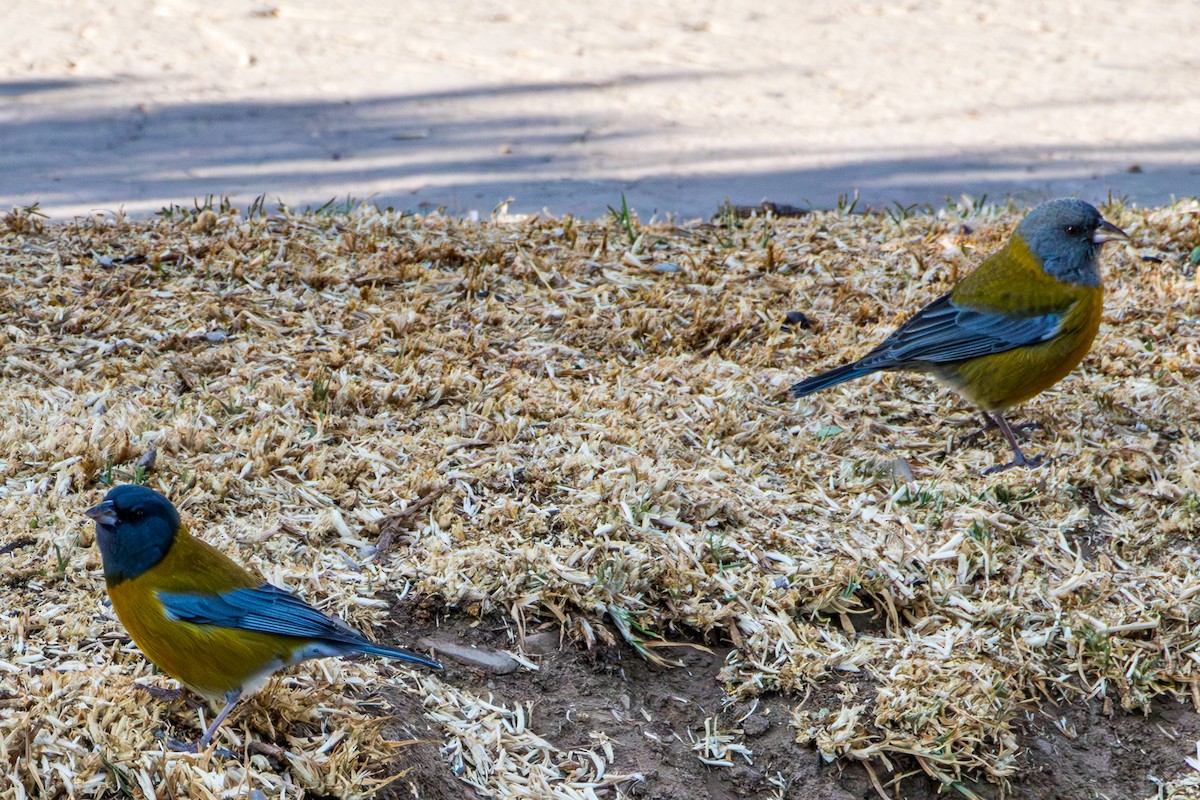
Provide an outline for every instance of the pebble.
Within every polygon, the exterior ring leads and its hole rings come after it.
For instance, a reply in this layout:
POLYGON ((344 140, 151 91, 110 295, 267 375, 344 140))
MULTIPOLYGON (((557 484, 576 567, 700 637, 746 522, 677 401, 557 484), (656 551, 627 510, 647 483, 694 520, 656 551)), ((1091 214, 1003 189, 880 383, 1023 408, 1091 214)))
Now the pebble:
POLYGON ((798 311, 791 311, 786 314, 784 326, 795 326, 805 330, 811 329, 811 321, 804 312, 798 311))
POLYGON ((438 657, 446 658, 498 675, 510 674, 520 668, 520 663, 505 653, 489 648, 478 648, 427 638, 421 638, 420 647, 434 650, 438 657))
POLYGON ((547 630, 526 635, 522 643, 523 652, 533 655, 546 655, 558 651, 560 648, 558 631, 553 630, 547 630))
POLYGON ((753 715, 742 720, 741 726, 745 736, 752 737, 762 736, 771 726, 770 720, 761 715, 753 715))

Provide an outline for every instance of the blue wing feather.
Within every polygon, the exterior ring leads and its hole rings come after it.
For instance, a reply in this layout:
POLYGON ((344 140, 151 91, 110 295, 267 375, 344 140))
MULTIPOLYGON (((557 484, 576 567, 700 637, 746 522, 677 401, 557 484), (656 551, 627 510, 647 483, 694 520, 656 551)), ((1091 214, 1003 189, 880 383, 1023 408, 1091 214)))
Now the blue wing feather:
POLYGON ((294 595, 273 585, 265 583, 253 589, 239 589, 216 595, 201 595, 170 593, 159 593, 158 597, 168 612, 175 618, 189 622, 280 635, 320 639, 324 638, 358 640, 363 638, 343 624, 323 614, 294 595))
POLYGON ((856 367, 868 369, 895 369, 920 364, 946 364, 997 353, 1046 341, 1057 335, 1064 315, 1059 313, 1020 317, 956 305, 947 293, 928 305, 907 321, 886 340, 856 363, 856 367))
POLYGON ((440 669, 440 664, 402 649, 376 645, 341 621, 322 613, 295 595, 267 582, 251 589, 244 588, 213 595, 203 595, 161 592, 157 596, 169 615, 178 620, 200 625, 207 625, 297 638, 345 648, 345 653, 361 652, 406 660, 440 669))

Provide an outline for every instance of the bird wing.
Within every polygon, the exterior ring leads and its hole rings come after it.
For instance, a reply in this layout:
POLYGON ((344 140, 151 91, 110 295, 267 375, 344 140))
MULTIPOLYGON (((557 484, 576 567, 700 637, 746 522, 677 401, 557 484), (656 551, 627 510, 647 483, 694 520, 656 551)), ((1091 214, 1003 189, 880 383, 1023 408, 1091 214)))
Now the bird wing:
POLYGON ((327 616, 291 593, 267 583, 251 588, 243 588, 212 595, 159 592, 157 596, 168 615, 175 619, 191 623, 309 639, 327 640, 351 644, 364 642, 363 637, 339 620, 327 616))
POLYGON ((877 369, 892 369, 916 363, 951 363, 1001 352, 1046 341, 1058 334, 1064 316, 1061 312, 1029 316, 1018 316, 956 305, 947 293, 919 311, 858 363, 862 366, 877 369))

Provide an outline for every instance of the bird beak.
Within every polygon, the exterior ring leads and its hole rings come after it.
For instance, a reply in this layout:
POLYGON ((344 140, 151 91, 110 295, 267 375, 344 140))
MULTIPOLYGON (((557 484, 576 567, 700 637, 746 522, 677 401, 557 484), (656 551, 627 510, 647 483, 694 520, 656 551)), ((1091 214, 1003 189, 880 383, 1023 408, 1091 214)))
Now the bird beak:
POLYGON ((1105 220, 1101 219, 1099 227, 1093 234, 1091 239, 1094 244, 1101 244, 1118 239, 1124 239, 1128 240, 1129 236, 1119 228, 1105 220))
POLYGON ((109 526, 116 524, 118 518, 113 503, 107 500, 99 504, 84 511, 83 513, 94 520, 99 524, 109 526))

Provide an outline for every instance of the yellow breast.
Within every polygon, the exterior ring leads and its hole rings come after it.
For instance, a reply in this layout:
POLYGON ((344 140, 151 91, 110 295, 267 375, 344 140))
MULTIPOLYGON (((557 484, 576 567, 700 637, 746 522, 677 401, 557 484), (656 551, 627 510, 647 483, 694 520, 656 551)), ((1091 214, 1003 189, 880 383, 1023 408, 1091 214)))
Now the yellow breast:
POLYGON ((1087 354, 1098 332, 1103 312, 1103 288, 1061 282, 1046 274, 1037 260, 1019 239, 1015 238, 957 285, 952 295, 953 302, 997 313, 1021 315, 1063 314, 1058 335, 1048 341, 970 360, 943 373, 945 380, 971 401, 985 410, 1002 410, 1022 402, 1048 389, 1068 374, 1087 354))
POLYGON ((206 696, 220 697, 230 690, 249 686, 282 666, 292 663, 297 641, 285 637, 180 621, 168 618, 156 592, 194 593, 217 592, 256 586, 259 581, 215 549, 181 529, 166 557, 147 572, 135 578, 108 585, 108 590, 115 612, 139 649, 164 672, 206 696))

